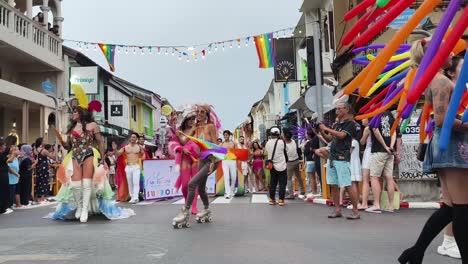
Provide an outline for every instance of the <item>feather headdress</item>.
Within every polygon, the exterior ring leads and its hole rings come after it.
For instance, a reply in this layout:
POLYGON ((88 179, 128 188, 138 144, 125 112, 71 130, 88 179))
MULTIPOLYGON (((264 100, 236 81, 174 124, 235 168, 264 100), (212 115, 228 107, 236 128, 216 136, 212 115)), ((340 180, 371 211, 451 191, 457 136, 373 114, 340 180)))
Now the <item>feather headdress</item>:
POLYGON ((102 103, 96 100, 89 102, 86 94, 82 87, 80 85, 72 84, 72 88, 75 94, 75 96, 78 102, 78 106, 84 109, 86 109, 92 112, 94 111, 97 112, 101 112, 102 110, 102 103))

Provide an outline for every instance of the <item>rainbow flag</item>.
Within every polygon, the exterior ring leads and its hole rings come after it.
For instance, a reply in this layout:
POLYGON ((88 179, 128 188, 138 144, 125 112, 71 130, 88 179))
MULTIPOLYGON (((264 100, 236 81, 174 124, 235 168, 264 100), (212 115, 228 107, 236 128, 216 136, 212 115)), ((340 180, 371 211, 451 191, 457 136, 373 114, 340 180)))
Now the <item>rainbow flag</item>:
POLYGON ((115 51, 115 45, 106 44, 102 44, 100 43, 98 44, 106 59, 109 65, 110 70, 113 72, 115 71, 114 63, 115 51))
POLYGON ((247 161, 248 159, 249 153, 247 149, 229 149, 222 147, 210 142, 206 141, 202 139, 190 136, 184 134, 187 138, 191 140, 199 146, 201 150, 201 159, 204 159, 211 155, 212 155, 218 159, 223 160, 232 160, 247 161))
POLYGON ((273 33, 268 33, 270 34, 265 34, 256 36, 254 37, 254 41, 256 46, 257 54, 259 58, 259 68, 271 68, 275 66, 276 60, 274 54, 274 42, 273 33))

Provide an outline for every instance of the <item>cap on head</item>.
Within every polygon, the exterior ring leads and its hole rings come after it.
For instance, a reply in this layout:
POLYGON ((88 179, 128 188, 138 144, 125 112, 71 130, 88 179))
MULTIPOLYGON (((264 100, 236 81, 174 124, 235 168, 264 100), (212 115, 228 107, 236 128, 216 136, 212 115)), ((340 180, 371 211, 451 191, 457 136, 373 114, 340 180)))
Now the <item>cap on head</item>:
POLYGON ((280 135, 280 133, 281 133, 279 128, 277 127, 273 127, 272 129, 271 127, 270 133, 273 135, 280 135))

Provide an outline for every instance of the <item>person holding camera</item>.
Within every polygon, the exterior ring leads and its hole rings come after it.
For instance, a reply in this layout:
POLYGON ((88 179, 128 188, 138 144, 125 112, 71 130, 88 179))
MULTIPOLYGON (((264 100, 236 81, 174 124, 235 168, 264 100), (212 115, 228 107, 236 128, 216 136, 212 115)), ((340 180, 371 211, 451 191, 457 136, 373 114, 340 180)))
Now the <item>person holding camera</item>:
POLYGON ((384 210, 390 212, 394 211, 393 203, 395 187, 394 186, 393 176, 394 158, 394 148, 396 141, 396 134, 391 135, 391 127, 395 120, 390 111, 387 111, 382 114, 379 126, 371 130, 371 139, 372 143, 370 161, 370 166, 371 186, 374 199, 373 202, 373 206, 366 209, 366 212, 377 213, 381 213, 380 202, 381 189, 380 178, 382 176, 386 178, 389 202, 389 207, 384 210))
POLYGON ((266 167, 270 170, 271 180, 270 178, 269 197, 269 205, 275 205, 276 203, 275 196, 278 183, 279 183, 279 200, 278 204, 283 207, 284 203, 286 189, 287 179, 287 162, 286 145, 284 141, 280 137, 280 129, 277 127, 272 127, 270 131, 270 135, 271 137, 266 144, 265 149, 268 155, 268 159, 266 163, 266 167))
POLYGON ((351 147, 352 139, 356 136, 357 132, 356 126, 353 117, 351 105, 348 103, 339 103, 335 109, 338 121, 333 129, 327 127, 323 124, 318 124, 318 128, 323 137, 327 138, 327 141, 331 141, 329 157, 326 168, 327 172, 326 178, 328 183, 331 187, 331 192, 335 208, 334 212, 327 217, 330 218, 341 218, 342 216, 340 202, 340 188, 345 188, 351 196, 352 207, 353 213, 345 218, 352 220, 360 219, 357 207, 358 199, 358 195, 355 189, 350 186, 352 186, 350 161, 351 155, 351 147))

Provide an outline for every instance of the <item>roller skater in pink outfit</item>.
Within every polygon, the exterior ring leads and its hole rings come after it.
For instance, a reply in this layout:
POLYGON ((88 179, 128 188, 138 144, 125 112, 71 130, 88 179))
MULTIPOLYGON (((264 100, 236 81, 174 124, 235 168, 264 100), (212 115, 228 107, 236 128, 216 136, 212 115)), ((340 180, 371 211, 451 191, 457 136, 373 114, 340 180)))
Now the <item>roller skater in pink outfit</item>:
MULTIPOLYGON (((185 199, 187 199, 188 193, 188 185, 190 180, 198 172, 198 164, 197 160, 199 155, 199 149, 197 145, 185 137, 181 132, 187 135, 194 135, 195 131, 195 120, 196 114, 190 109, 186 109, 182 115, 182 120, 178 130, 174 134, 169 144, 169 149, 176 158, 176 170, 180 170, 180 174, 175 184, 176 191, 182 188, 182 192, 185 199)), ((198 213, 197 204, 198 191, 196 191, 194 200, 193 200, 191 213, 195 215, 198 213)))

